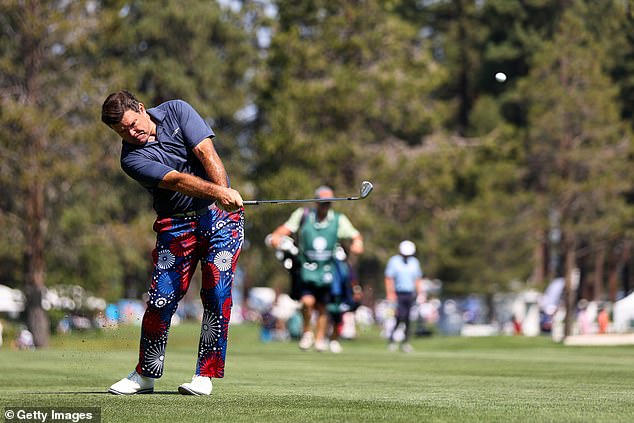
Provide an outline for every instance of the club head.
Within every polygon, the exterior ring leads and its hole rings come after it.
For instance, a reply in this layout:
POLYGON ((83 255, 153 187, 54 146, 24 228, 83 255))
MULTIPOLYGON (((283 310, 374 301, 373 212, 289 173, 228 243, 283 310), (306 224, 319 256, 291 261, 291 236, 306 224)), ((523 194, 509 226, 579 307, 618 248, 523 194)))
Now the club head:
POLYGON ((367 181, 363 181, 361 185, 360 192, 360 198, 365 198, 370 194, 373 189, 373 185, 371 182, 367 181))

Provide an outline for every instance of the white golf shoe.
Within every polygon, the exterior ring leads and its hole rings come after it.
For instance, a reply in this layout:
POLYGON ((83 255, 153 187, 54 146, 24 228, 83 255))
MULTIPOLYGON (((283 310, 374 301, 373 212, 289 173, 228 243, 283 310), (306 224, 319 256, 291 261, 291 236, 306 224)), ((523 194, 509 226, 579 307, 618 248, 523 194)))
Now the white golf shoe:
POLYGON ((178 391, 183 395, 194 395, 198 396, 205 395, 210 395, 213 388, 211 378, 202 376, 194 375, 191 383, 184 383, 178 387, 178 391))
POLYGON ((324 339, 320 339, 315 341, 315 350, 318 352, 324 352, 328 350, 328 341, 324 339))
POLYGON ((302 336, 299 342, 299 347, 300 349, 305 351, 309 349, 313 346, 314 340, 314 334, 311 332, 305 332, 302 336))
POLYGON ((125 395, 146 394, 154 392, 154 379, 140 375, 136 371, 132 371, 126 378, 122 379, 111 386, 108 390, 109 393, 116 395, 125 395))
POLYGON ((405 353, 410 353, 414 352, 414 349, 411 344, 407 343, 403 343, 401 346, 401 351, 405 353))
POLYGON ((342 347, 339 341, 337 340, 331 340, 329 344, 329 348, 331 352, 337 354, 342 352, 342 347))

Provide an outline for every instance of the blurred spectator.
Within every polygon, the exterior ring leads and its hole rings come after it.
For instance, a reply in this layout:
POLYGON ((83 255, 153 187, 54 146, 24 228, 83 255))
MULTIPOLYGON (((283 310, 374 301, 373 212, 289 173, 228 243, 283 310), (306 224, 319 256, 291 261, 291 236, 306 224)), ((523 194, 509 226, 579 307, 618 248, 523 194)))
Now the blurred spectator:
POLYGON ((440 323, 440 328, 443 334, 448 335, 459 335, 461 332, 463 324, 462 314, 460 313, 457 305, 454 300, 449 299, 445 301, 442 307, 442 313, 440 323))
POLYGON ((514 335, 521 335, 522 333, 522 326, 521 321, 517 316, 517 314, 513 314, 511 322, 512 322, 513 332, 514 335))
POLYGON ((22 329, 19 334, 16 340, 16 347, 21 350, 30 350, 35 348, 34 343, 33 336, 31 332, 27 329, 22 329))
POLYGON ((578 303, 578 309, 577 320, 579 332, 582 335, 591 333, 591 327, 587 309, 588 305, 588 301, 582 298, 578 303))
POLYGON ((66 316, 58 322, 56 330, 57 330, 57 333, 62 334, 69 334, 72 330, 71 326, 71 322, 70 317, 66 316))
POLYGON ((599 311, 597 318, 598 323, 599 331, 600 334, 604 334, 608 332, 609 322, 610 324, 610 319, 609 314, 607 310, 604 306, 602 306, 599 311))
POLYGON ((115 304, 108 304, 105 310, 105 315, 106 323, 106 327, 117 328, 120 317, 119 307, 115 304))
POLYGON ((270 311, 266 310, 268 311, 263 312, 261 316, 261 321, 260 340, 263 342, 271 342, 274 338, 274 332, 276 328, 276 320, 270 311))

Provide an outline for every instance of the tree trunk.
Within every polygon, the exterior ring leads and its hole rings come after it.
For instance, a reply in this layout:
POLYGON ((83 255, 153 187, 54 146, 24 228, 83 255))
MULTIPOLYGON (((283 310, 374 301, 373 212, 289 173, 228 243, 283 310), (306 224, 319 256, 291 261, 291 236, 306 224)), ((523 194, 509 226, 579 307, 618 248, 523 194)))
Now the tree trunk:
MULTIPOLYGON (((43 182, 34 176, 39 174, 36 152, 31 151, 29 167, 30 173, 28 177, 25 200, 25 249, 24 254, 25 278, 24 282, 26 299, 25 310, 27 326, 32 333, 35 347, 48 347, 50 335, 49 319, 47 313, 42 307, 42 299, 45 292, 45 282, 46 266, 44 257, 47 228, 47 221, 45 213, 45 187, 43 182)), ((44 144, 35 140, 33 144, 38 145, 44 144)))
POLYGON ((41 287, 34 284, 28 284, 25 290, 26 300, 25 308, 26 318, 26 323, 33 336, 34 345, 39 348, 48 346, 50 337, 50 321, 47 313, 42 307, 42 299, 45 293, 44 287, 41 287))
POLYGON ((544 267, 546 250, 545 248, 544 241, 545 238, 543 230, 540 229, 536 231, 536 235, 537 233, 533 254, 533 269, 532 274, 530 280, 532 286, 537 287, 541 287, 544 281, 545 275, 544 267))
POLYGON ((605 246, 601 246, 597 252, 595 258, 595 267, 593 293, 591 300, 595 301, 599 301, 603 299, 603 287, 604 269, 606 254, 606 250, 605 246))
POLYGON ((42 298, 45 293, 46 268, 44 255, 47 230, 47 221, 45 211, 45 189, 48 178, 44 171, 43 166, 46 155, 49 134, 47 128, 48 122, 38 117, 34 118, 34 112, 39 109, 40 99, 45 99, 47 95, 42 85, 42 70, 45 65, 46 41, 47 26, 40 17, 45 16, 47 6, 39 2, 25 2, 22 12, 22 22, 24 26, 19 29, 20 35, 19 49, 24 61, 24 78, 19 85, 20 101, 30 113, 25 112, 22 117, 25 133, 22 153, 25 165, 20 174, 22 180, 25 205, 23 223, 25 245, 24 250, 24 286, 26 298, 25 311, 27 326, 32 333, 35 347, 48 347, 50 335, 49 319, 47 313, 42 307, 42 298))
POLYGON ((578 271, 576 267, 576 255, 574 243, 566 245, 565 250, 565 284, 564 297, 566 313, 564 323, 564 338, 571 335, 575 316, 576 306, 576 292, 578 285, 578 271))
POLYGON ((632 242, 628 241, 624 241, 622 248, 621 253, 609 273, 608 280, 608 294, 610 302, 616 302, 619 288, 619 278, 622 272, 625 265, 627 264, 631 257, 632 242))

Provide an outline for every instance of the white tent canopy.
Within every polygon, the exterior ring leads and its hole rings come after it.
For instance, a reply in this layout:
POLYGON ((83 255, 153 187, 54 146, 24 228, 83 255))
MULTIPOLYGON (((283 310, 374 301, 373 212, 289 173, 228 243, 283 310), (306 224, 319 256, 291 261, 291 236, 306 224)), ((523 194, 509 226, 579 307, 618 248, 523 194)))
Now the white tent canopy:
POLYGON ((613 308, 613 318, 615 331, 619 333, 625 333, 630 331, 633 329, 634 319, 634 292, 626 297, 616 302, 613 308))
POLYGON ((4 285, 0 285, 0 312, 15 313, 21 313, 24 309, 25 297, 23 293, 18 289, 14 289, 4 285))

